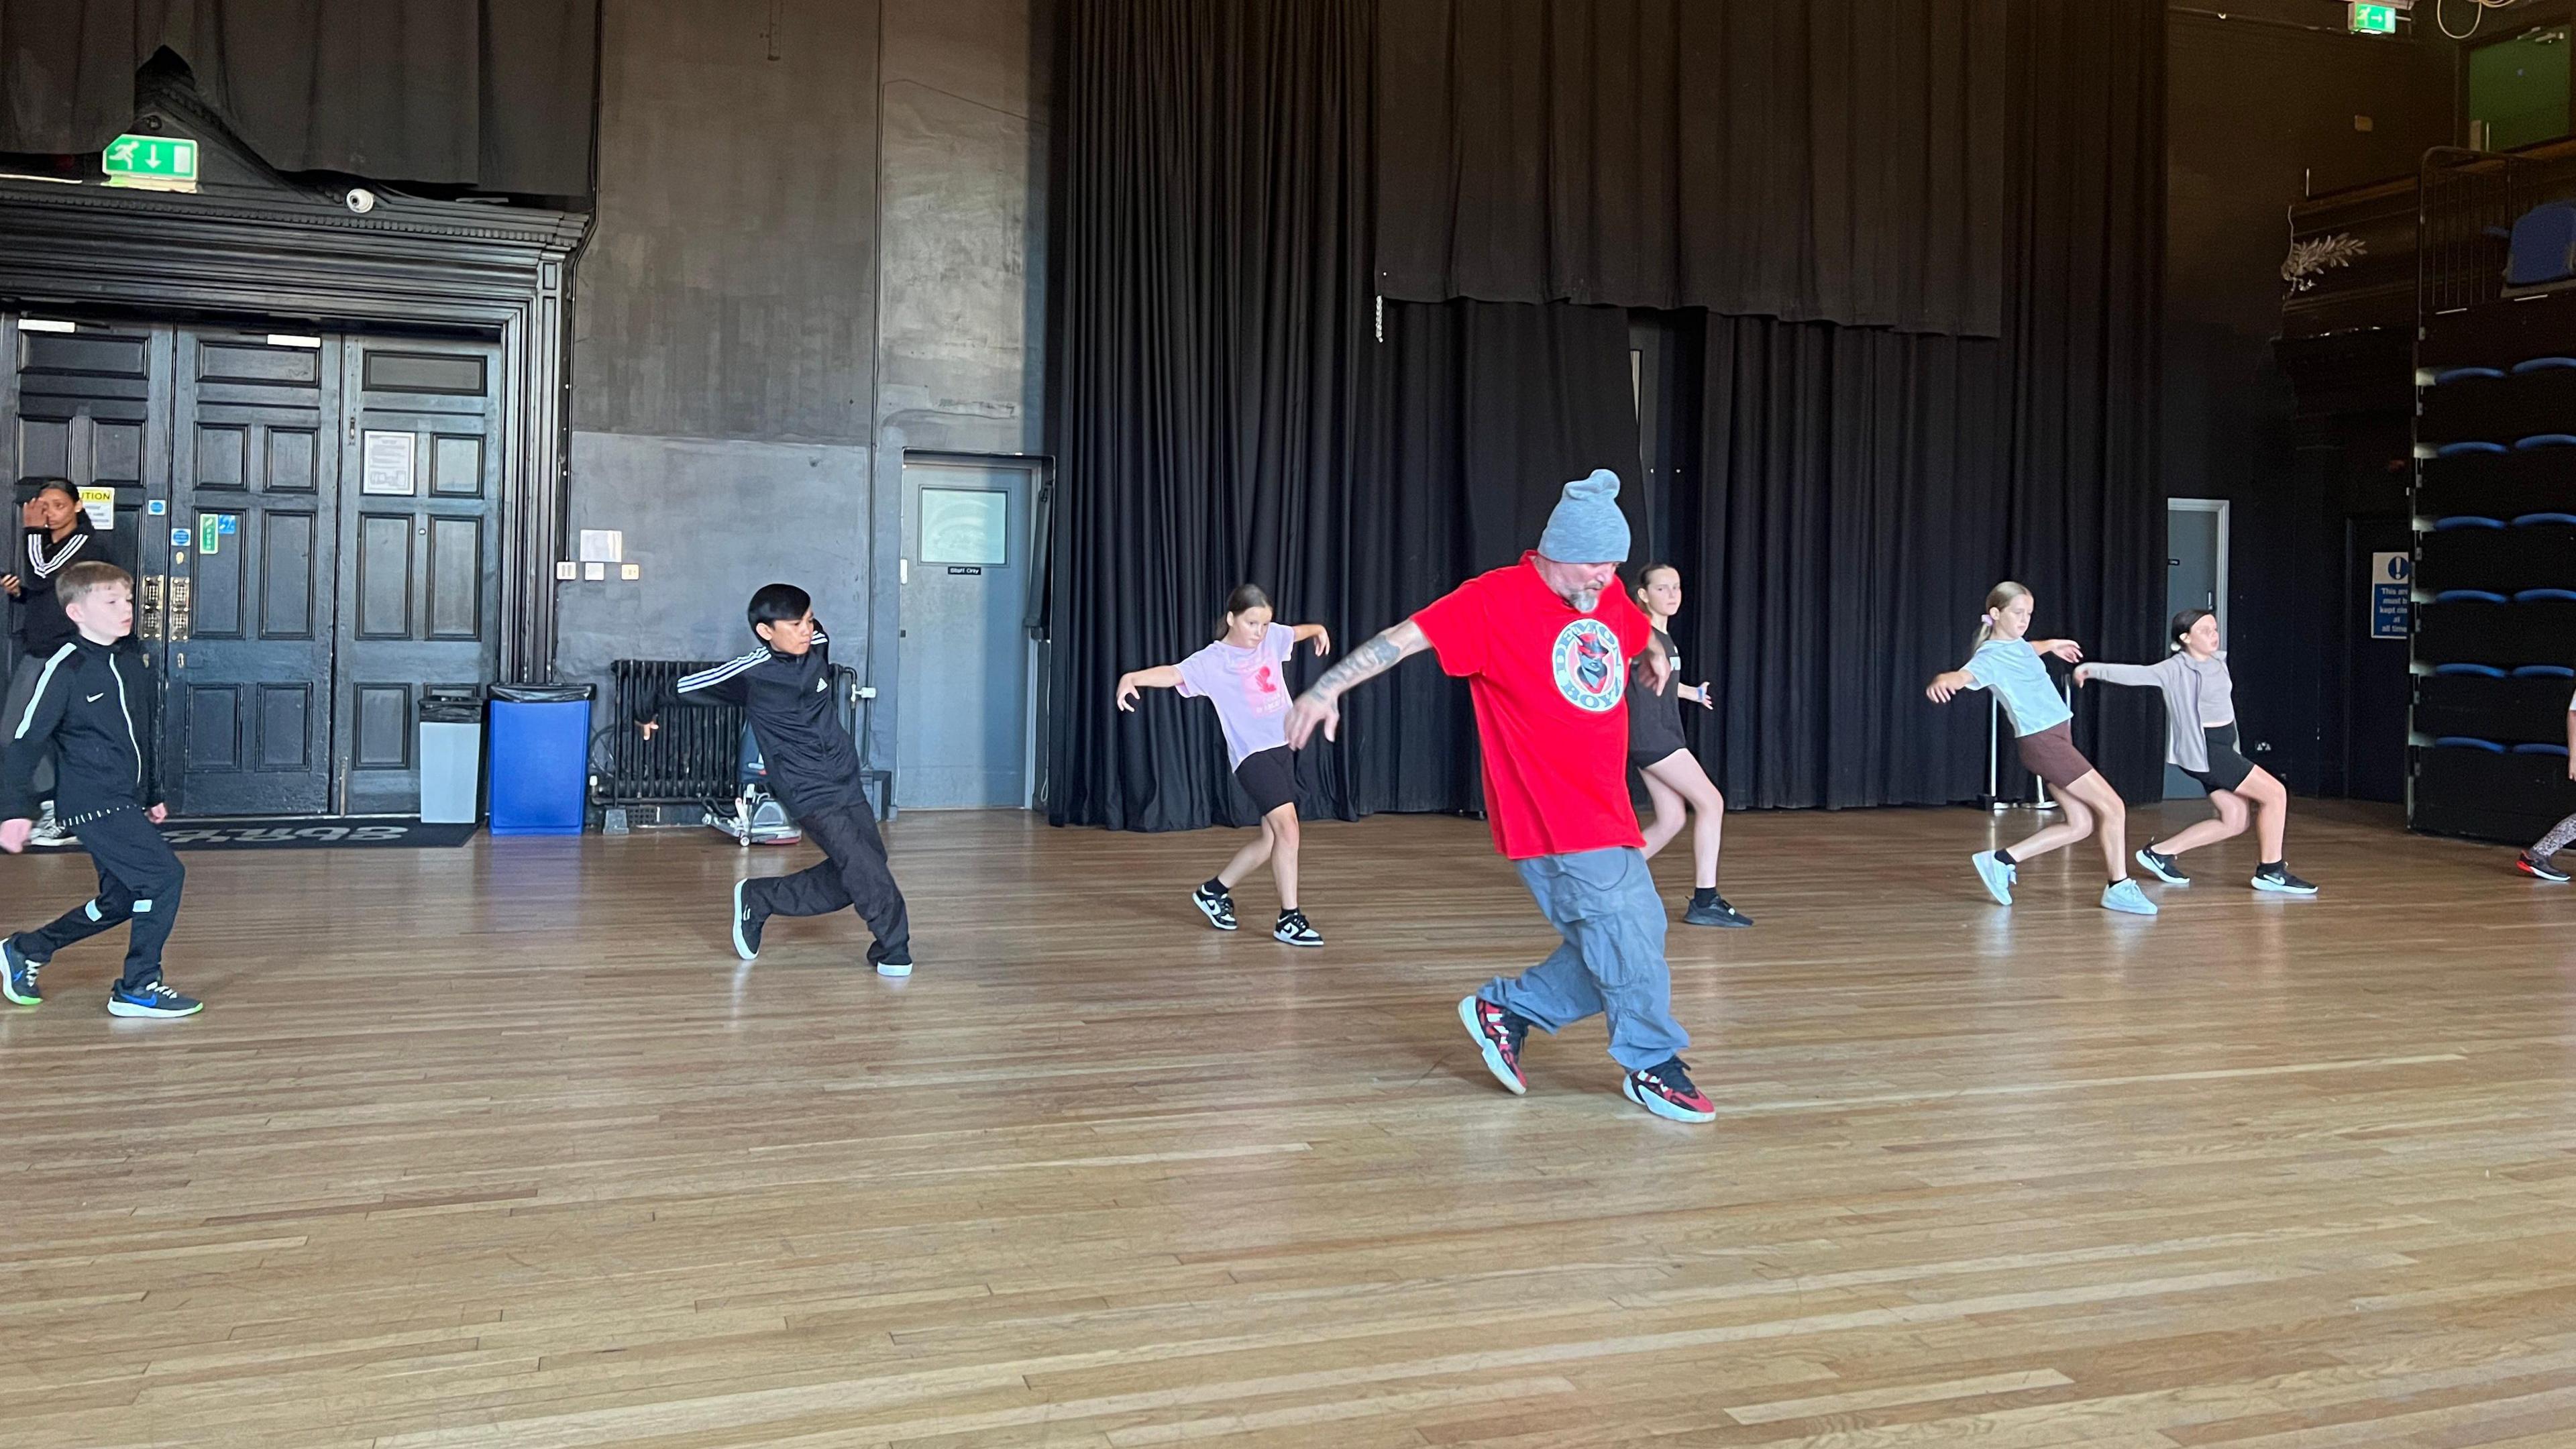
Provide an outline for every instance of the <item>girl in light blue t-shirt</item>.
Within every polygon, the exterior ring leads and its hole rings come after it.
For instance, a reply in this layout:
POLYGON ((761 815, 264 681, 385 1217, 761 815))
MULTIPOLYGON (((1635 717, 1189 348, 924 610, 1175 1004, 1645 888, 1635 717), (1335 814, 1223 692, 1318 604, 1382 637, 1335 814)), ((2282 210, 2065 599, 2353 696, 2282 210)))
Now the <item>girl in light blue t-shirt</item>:
POLYGON ((1935 702, 1946 702, 1958 691, 1991 688, 2015 729, 2019 760, 2054 789, 2065 816, 2009 849, 1976 853, 1971 862, 1992 898, 2008 907, 2018 863, 2093 835, 2098 825, 2110 879, 2100 899, 2104 909, 2152 917, 2159 910, 2128 876, 2125 802, 2071 742, 2071 711, 2049 679, 2042 654, 2073 662, 2082 659, 2082 648, 2072 640, 2031 640, 2026 637, 2035 605, 2029 589, 2008 580, 1991 590, 1967 666, 1937 675, 1925 692, 1935 702))

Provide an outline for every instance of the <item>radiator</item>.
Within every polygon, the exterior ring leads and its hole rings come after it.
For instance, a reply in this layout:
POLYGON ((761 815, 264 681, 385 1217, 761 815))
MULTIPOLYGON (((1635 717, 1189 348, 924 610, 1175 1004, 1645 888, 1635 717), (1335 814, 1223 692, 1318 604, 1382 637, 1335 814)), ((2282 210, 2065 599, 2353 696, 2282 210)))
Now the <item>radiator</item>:
POLYGON ((635 710, 681 677, 721 662, 620 660, 611 664, 613 718, 605 723, 607 743, 600 760, 598 795, 607 804, 676 804, 729 801, 736 796, 744 711, 732 706, 672 708, 661 713, 655 736, 648 742, 631 723, 635 710))

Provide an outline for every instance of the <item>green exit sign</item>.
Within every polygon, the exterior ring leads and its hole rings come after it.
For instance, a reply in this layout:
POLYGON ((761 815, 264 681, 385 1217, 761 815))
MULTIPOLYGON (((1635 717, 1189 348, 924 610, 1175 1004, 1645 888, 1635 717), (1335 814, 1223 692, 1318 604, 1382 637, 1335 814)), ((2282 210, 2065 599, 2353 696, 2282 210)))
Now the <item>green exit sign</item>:
POLYGON ((190 139, 128 134, 117 137, 102 153, 102 164, 110 185, 158 189, 192 191, 198 186, 199 144, 190 139))
POLYGON ((2386 3, 2351 3, 2349 7, 2349 28, 2352 33, 2373 34, 2394 34, 2397 28, 2397 10, 2395 5, 2386 3))

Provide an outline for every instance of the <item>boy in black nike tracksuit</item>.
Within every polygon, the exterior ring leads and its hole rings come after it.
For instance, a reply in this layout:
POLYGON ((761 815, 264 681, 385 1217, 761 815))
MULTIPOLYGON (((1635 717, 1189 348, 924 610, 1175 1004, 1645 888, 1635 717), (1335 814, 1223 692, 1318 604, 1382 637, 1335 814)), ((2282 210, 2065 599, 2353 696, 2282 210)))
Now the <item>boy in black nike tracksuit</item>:
POLYGON ((0 749, 0 849, 14 854, 25 847, 34 822, 34 764, 49 748, 54 755, 59 819, 76 832, 98 869, 97 896, 42 928, 0 940, 0 991, 19 1005, 38 1005, 37 973, 61 949, 130 921, 129 947, 122 976, 108 997, 111 1015, 174 1018, 198 1012, 203 1004, 169 989, 162 980, 161 954, 179 909, 184 870, 155 827, 165 816, 151 747, 153 694, 142 658, 113 648, 132 629, 132 579, 113 565, 86 561, 65 569, 55 583, 59 599, 79 634, 46 657, 29 704, 5 724, 5 749, 0 749))
POLYGON ((830 680, 827 636, 811 614, 810 596, 790 584, 769 584, 754 594, 747 614, 762 647, 724 664, 686 677, 636 707, 635 719, 649 737, 667 706, 744 705, 777 797, 807 837, 825 852, 828 860, 793 876, 739 880, 734 891, 733 942, 742 960, 755 959, 766 920, 773 915, 813 916, 853 907, 876 936, 867 956, 881 976, 900 977, 912 974, 907 913, 863 786, 860 762, 850 733, 841 726, 830 680))

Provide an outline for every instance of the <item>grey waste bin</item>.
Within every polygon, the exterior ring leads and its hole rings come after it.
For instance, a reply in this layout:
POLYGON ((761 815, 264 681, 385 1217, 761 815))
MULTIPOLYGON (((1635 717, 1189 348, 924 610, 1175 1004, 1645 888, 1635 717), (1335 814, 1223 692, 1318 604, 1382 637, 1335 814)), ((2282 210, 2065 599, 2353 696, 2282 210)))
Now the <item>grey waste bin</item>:
POLYGON ((484 707, 481 688, 428 686, 424 690, 418 724, 421 797, 420 819, 425 823, 473 824, 479 816, 484 707))

